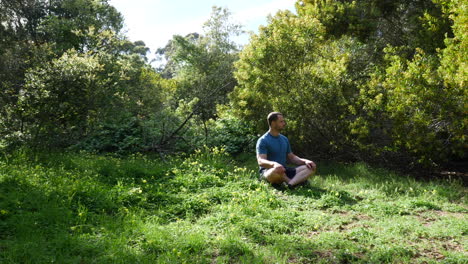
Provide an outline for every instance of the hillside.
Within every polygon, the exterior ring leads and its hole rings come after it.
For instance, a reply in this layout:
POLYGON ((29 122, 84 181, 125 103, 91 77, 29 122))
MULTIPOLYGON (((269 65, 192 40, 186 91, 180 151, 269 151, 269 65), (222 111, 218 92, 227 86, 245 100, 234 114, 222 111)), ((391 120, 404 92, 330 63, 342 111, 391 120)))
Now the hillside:
POLYGON ((237 163, 220 149, 212 149, 198 152, 188 157, 172 157, 165 161, 146 156, 136 155, 124 158, 86 154, 59 153, 34 156, 18 154, 2 158, 0 164, 0 263, 288 263, 439 263, 466 263, 467 229, 468 231, 466 189, 458 181, 420 181, 381 169, 372 168, 363 163, 351 164, 319 164, 319 172, 307 185, 293 190, 277 189, 257 180, 256 167, 253 159, 237 163))

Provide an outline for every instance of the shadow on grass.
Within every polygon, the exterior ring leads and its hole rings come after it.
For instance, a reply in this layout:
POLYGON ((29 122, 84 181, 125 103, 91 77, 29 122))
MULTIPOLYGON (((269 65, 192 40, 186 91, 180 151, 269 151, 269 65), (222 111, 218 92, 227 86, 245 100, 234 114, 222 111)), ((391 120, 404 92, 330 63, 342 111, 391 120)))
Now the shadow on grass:
POLYGON ((416 178, 410 175, 406 175, 385 169, 372 167, 364 163, 359 163, 345 164, 339 163, 325 162, 319 165, 319 181, 323 186, 331 183, 343 185, 359 185, 361 188, 378 190, 389 196, 399 196, 403 195, 418 196, 425 192, 430 192, 437 193, 437 196, 452 202, 466 203, 466 192, 462 180, 452 179, 432 179, 416 178))
POLYGON ((138 257, 128 250, 124 245, 118 249, 119 255, 117 256, 103 233, 99 234, 106 227, 97 221, 91 221, 95 215, 86 210, 84 206, 69 201, 62 195, 54 191, 38 187, 27 180, 28 175, 21 175, 16 172, 10 173, 0 170, 0 263, 46 263, 50 262, 67 263, 83 263, 92 262, 98 257, 108 259, 110 264, 114 261, 120 262, 122 258, 134 259, 138 257))
POLYGON ((335 206, 352 205, 356 204, 358 201, 354 198, 348 192, 344 191, 338 191, 328 190, 315 186, 311 185, 311 183, 308 183, 293 190, 289 191, 289 195, 300 196, 311 198, 317 200, 317 206, 322 209, 331 207, 335 206))

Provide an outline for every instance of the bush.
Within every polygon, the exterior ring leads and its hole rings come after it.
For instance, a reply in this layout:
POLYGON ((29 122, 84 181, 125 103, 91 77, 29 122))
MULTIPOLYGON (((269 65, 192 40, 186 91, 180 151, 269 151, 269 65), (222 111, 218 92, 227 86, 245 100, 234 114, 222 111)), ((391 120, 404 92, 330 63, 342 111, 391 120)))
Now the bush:
POLYGON ((466 158, 466 125, 467 80, 466 69, 466 31, 463 23, 466 19, 466 12, 460 9, 460 1, 397 1, 402 8, 389 9, 387 5, 379 5, 369 9, 370 1, 302 1, 297 5, 298 15, 286 11, 277 13, 266 27, 262 27, 240 54, 235 73, 238 85, 230 95, 233 112, 242 119, 259 123, 258 131, 265 129, 266 124, 260 122, 270 111, 279 111, 285 114, 289 123, 287 132, 296 151, 319 154, 323 157, 380 161, 401 167, 412 165, 421 165, 431 168, 466 158), (386 19, 402 22, 398 29, 381 21, 385 13, 386 19), (400 27, 406 28, 408 32, 402 32, 400 27))
POLYGON ((211 135, 207 144, 212 147, 219 146, 224 146, 226 151, 231 154, 249 153, 254 151, 257 138, 254 127, 251 122, 245 121, 235 117, 230 113, 221 114, 221 117, 216 120, 211 122, 211 135))

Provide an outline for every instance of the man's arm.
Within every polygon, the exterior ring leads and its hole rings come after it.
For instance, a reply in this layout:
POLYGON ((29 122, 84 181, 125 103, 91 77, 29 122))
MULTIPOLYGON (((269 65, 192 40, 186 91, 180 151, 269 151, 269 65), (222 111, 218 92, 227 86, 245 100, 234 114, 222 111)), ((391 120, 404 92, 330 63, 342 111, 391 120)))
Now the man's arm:
POLYGON ((274 161, 271 161, 267 160, 267 155, 265 154, 257 154, 257 161, 259 165, 260 166, 264 168, 270 168, 283 167, 282 165, 274 161))
POLYGON ((297 165, 305 165, 309 168, 314 170, 316 169, 316 165, 313 161, 309 161, 311 160, 301 158, 294 154, 295 153, 290 152, 287 156, 290 162, 297 165))

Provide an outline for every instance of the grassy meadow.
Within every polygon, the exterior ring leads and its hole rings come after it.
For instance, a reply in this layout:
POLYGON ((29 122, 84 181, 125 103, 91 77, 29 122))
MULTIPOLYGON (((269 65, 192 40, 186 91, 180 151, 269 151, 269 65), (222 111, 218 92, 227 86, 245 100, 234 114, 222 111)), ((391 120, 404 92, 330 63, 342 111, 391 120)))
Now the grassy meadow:
POLYGON ((190 156, 171 157, 164 160, 142 155, 123 157, 107 156, 82 153, 46 153, 39 155, 29 155, 20 152, 0 157, 0 263, 468 263, 467 244, 468 225, 466 188, 456 180, 419 181, 414 178, 371 167, 361 163, 352 164, 318 163, 318 174, 306 185, 293 190, 276 189, 258 180, 254 158, 234 159, 218 149, 200 151, 190 156))

